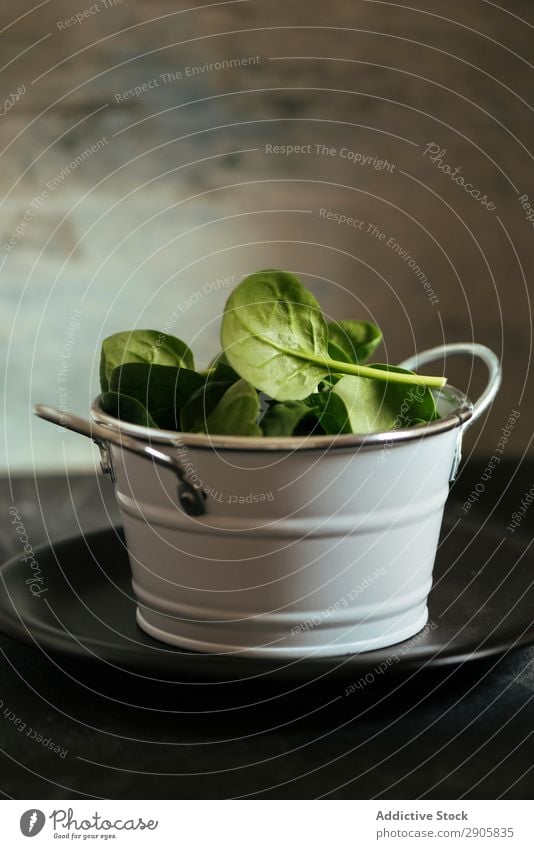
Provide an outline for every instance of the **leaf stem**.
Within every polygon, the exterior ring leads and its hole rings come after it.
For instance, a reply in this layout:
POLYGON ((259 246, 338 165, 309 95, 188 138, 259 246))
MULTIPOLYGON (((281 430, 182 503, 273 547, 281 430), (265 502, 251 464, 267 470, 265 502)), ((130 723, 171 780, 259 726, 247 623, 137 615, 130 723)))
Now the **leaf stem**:
POLYGON ((447 383, 447 378, 443 377, 414 374, 408 374, 339 361, 334 360, 327 357, 316 357, 311 354, 289 349, 277 344, 272 339, 267 342, 277 350, 289 356, 313 363, 334 373, 346 374, 387 382, 441 388, 447 383))
POLYGON ((329 359, 318 359, 314 361, 329 368, 333 372, 352 375, 387 382, 407 384, 441 388, 447 383, 447 379, 443 377, 414 374, 404 374, 400 372, 394 372, 362 365, 347 363, 329 359))

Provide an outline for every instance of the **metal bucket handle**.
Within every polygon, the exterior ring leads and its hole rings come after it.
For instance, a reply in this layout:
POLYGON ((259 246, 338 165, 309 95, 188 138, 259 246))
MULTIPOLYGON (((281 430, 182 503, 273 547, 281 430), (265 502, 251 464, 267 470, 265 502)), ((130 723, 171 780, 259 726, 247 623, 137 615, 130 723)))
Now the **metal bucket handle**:
POLYGON ((181 506, 188 515, 202 515, 205 511, 205 493, 188 480, 186 472, 177 458, 135 439, 129 435, 114 431, 109 428, 60 410, 50 405, 36 404, 33 408, 34 413, 39 417, 92 439, 100 448, 102 457, 101 464, 103 472, 108 474, 111 470, 107 453, 107 443, 111 443, 121 448, 145 458, 150 458, 156 463, 174 471, 180 481, 178 489, 178 496, 181 506))
POLYGON ((468 427, 479 418, 492 402, 501 384, 502 378, 502 367, 499 359, 493 351, 482 344, 466 342, 444 344, 414 355, 400 363, 400 367, 416 371, 419 367, 437 359, 445 359, 450 356, 460 355, 469 356, 473 359, 477 357, 483 361, 488 370, 488 378, 485 388, 479 397, 474 403, 472 414, 458 430, 458 434, 455 453, 449 479, 450 483, 455 480, 461 459, 462 440, 464 429, 468 427))
POLYGON ((458 355, 470 356, 473 360, 476 356, 483 361, 488 370, 488 379, 485 389, 473 405, 473 413, 463 427, 469 427, 487 409, 493 400, 501 384, 502 378, 502 368, 499 358, 491 349, 479 343, 464 342, 460 343, 452 343, 441 345, 417 354, 405 360, 399 364, 400 367, 417 371, 419 367, 437 359, 458 355))

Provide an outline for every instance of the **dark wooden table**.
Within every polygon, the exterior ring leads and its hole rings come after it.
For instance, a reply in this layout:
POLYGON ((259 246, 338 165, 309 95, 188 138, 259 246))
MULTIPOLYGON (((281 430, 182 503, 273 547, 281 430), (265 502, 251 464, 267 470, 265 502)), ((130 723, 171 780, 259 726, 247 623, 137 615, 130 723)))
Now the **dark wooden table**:
MULTIPOLYGON (((302 686, 294 692, 153 682, 100 665, 81 669, 0 635, 0 789, 7 798, 225 798, 245 796, 264 798, 419 798, 530 798, 533 789, 534 649, 522 649, 495 660, 399 680, 387 679, 350 697, 341 696, 339 687, 302 686)), ((32 545, 104 526, 118 519, 110 484, 84 475, 68 479, 60 477, 19 478, 2 485, 2 512, 5 517, 13 504, 19 510, 32 545)), ((470 513, 482 520, 495 507, 491 524, 504 528, 534 479, 534 463, 503 463, 470 513)), ((457 509, 479 480, 484 466, 471 462, 463 471, 451 494, 451 509, 457 509)), ((7 518, 0 536, 2 560, 19 553, 20 545, 7 518)), ((526 514, 520 530, 527 542, 531 517, 526 514)))

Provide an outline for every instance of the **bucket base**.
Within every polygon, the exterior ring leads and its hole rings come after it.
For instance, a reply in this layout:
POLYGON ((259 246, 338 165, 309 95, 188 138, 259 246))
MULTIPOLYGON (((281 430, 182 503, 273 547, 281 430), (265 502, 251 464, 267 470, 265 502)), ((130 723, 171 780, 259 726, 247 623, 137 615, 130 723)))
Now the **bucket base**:
MULTIPOLYGON (((136 620, 141 629, 156 640, 192 651, 223 655, 233 654, 246 657, 277 659, 295 659, 307 657, 325 657, 357 654, 398 644, 414 636, 428 623, 428 609, 424 603, 410 612, 409 616, 400 617, 396 628, 365 639, 325 643, 310 643, 298 646, 278 645, 263 645, 248 647, 216 643, 176 634, 164 629, 169 623, 169 617, 144 608, 137 607, 136 620)), ((344 628, 345 634, 338 637, 340 641, 349 629, 344 628)), ((187 627, 191 623, 182 623, 187 627)))

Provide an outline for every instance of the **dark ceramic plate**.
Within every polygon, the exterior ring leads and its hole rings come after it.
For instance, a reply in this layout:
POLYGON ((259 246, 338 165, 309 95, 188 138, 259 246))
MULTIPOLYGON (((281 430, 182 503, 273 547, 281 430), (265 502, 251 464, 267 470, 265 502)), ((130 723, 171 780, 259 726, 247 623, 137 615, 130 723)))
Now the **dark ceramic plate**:
POLYGON ((135 620, 135 602, 131 588, 127 554, 120 530, 111 528, 38 548, 34 554, 41 573, 39 586, 47 591, 34 597, 26 582, 32 574, 28 564, 15 557, 0 569, 0 630, 17 640, 35 646, 48 653, 69 657, 81 663, 102 663, 157 678, 201 682, 253 679, 258 683, 281 678, 304 681, 333 678, 356 682, 366 675, 376 679, 386 667, 390 674, 461 663, 502 653, 534 642, 534 556, 525 539, 507 538, 455 518, 459 509, 450 506, 443 530, 434 573, 434 583, 429 604, 431 625, 416 637, 392 647, 348 656, 277 661, 192 652, 162 644, 140 631, 135 620))

